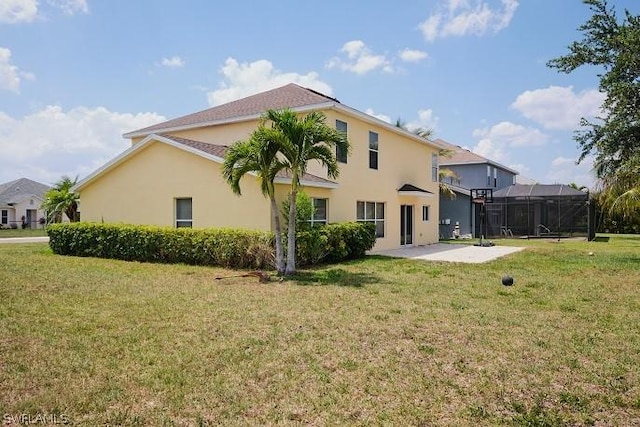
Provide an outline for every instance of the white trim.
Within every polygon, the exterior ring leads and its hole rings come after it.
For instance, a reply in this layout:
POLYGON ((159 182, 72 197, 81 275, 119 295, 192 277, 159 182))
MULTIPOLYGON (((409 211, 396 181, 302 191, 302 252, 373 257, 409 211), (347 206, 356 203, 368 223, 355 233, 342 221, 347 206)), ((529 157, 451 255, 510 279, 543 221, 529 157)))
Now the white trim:
POLYGON ((402 191, 398 190, 398 194, 401 196, 419 197, 426 198, 430 198, 434 197, 434 193, 428 193, 417 191, 402 191))
MULTIPOLYGON (((305 180, 300 180, 300 184, 303 186, 319 188, 324 188, 333 189, 338 188, 339 184, 332 182, 321 182, 305 180)), ((291 178, 285 177, 277 177, 273 180, 275 184, 291 184, 291 178)), ((254 176, 256 174, 250 173, 254 176)))

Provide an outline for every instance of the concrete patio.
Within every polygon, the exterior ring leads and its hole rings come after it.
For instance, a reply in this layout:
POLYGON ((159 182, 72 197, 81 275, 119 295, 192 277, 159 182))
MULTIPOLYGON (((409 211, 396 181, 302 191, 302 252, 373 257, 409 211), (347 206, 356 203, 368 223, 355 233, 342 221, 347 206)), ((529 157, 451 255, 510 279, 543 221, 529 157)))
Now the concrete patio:
POLYGON ((369 252, 370 255, 380 255, 400 258, 404 258, 433 261, 459 262, 462 263, 481 263, 488 262, 509 254, 518 252, 526 248, 520 247, 498 246, 483 247, 471 245, 435 243, 431 245, 417 246, 391 250, 373 251, 369 252))

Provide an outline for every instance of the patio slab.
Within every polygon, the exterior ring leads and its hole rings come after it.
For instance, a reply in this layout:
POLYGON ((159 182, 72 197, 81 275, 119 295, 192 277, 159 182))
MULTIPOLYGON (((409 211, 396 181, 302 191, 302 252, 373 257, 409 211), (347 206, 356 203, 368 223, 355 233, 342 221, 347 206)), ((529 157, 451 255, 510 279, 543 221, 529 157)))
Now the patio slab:
POLYGON ((436 243, 431 245, 417 246, 390 250, 372 251, 368 254, 375 255, 380 255, 393 257, 433 261, 438 261, 468 263, 483 263, 488 262, 509 254, 518 252, 525 249, 524 247, 498 246, 483 247, 471 245, 451 244, 436 243))

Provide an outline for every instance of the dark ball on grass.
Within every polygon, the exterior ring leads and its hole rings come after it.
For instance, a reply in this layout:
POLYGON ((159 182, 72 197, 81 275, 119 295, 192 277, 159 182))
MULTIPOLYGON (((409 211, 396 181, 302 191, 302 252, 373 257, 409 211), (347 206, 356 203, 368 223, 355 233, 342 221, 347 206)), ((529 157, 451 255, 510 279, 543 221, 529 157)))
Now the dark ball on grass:
POLYGON ((505 286, 512 286, 514 282, 513 278, 510 276, 505 275, 505 276, 502 277, 502 284, 505 286))

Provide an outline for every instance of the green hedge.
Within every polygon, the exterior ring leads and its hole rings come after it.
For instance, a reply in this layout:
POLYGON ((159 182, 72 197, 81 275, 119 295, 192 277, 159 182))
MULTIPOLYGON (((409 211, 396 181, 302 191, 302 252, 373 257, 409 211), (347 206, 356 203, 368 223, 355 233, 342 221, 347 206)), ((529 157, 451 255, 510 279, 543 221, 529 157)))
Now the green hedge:
POLYGON ((297 264, 302 265, 311 265, 321 263, 336 263, 341 261, 363 257, 368 250, 372 249, 376 241, 376 228, 374 223, 351 222, 315 227, 309 231, 299 232, 296 239, 297 253, 297 264))
MULTIPOLYGON (((275 253, 272 233, 239 229, 197 229, 79 222, 51 225, 46 229, 50 239, 50 246, 55 254, 65 255, 95 257, 144 262, 177 263, 200 265, 213 265, 234 268, 273 268, 275 253)), ((333 263, 364 256, 366 251, 372 248, 375 243, 375 226, 370 223, 343 223, 329 225, 297 233, 297 263, 301 266, 326 262, 333 263)))
POLYGON ((272 233, 239 229, 211 229, 167 228, 152 226, 124 225, 93 223, 74 223, 70 224, 55 224, 48 227, 47 232, 50 238, 50 246, 54 253, 64 255, 96 257, 145 262, 178 263, 201 265, 213 265, 236 268, 272 268, 274 259, 273 240, 272 233))

